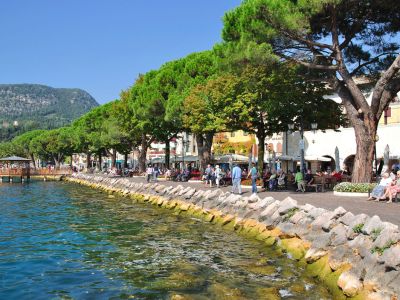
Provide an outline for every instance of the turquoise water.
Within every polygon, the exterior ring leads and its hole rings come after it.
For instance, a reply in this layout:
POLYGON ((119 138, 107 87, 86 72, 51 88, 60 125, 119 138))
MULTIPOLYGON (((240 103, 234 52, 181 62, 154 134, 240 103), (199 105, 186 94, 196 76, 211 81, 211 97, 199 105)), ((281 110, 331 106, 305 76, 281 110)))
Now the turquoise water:
POLYGON ((186 299, 330 299, 328 292, 305 273, 303 267, 275 249, 264 246, 261 242, 248 240, 235 234, 193 218, 175 215, 171 211, 155 208, 150 205, 138 204, 129 199, 111 197, 98 191, 68 183, 34 182, 28 185, 16 184, 0 184, 0 299, 169 299, 180 295, 186 299))

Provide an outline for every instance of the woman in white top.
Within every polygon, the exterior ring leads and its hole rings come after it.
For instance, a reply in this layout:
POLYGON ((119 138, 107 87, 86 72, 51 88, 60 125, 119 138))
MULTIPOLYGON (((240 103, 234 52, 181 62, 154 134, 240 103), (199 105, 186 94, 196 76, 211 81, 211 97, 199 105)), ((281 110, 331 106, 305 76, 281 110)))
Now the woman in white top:
POLYGON ((385 189, 392 183, 392 179, 390 178, 389 173, 385 172, 381 180, 377 186, 373 189, 369 198, 367 199, 370 200, 377 199, 374 201, 379 201, 379 200, 385 193, 385 189))

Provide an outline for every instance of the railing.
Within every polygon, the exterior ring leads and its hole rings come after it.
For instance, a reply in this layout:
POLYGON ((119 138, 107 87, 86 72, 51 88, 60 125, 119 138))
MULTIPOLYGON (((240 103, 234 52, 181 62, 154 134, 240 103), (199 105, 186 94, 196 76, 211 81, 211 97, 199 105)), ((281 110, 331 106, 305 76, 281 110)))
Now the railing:
POLYGON ((31 169, 30 172, 31 176, 43 176, 47 175, 52 176, 63 175, 67 175, 72 174, 72 171, 69 169, 50 169, 44 168, 42 169, 31 169))
POLYGON ((69 169, 49 169, 45 168, 41 169, 37 169, 17 168, 4 168, 0 169, 0 176, 4 177, 5 176, 24 176, 22 177, 31 176, 53 176, 68 175, 72 173, 73 172, 69 169))

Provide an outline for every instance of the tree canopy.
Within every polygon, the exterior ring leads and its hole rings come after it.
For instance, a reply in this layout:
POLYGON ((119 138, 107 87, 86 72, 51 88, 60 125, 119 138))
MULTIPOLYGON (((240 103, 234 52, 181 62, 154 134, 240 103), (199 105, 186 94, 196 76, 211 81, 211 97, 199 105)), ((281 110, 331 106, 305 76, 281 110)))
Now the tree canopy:
POLYGON ((283 60, 297 63, 308 68, 313 77, 328 84, 340 96, 350 123, 354 128, 357 142, 357 150, 353 180, 359 182, 370 181, 374 149, 373 149, 378 122, 383 112, 400 89, 400 58, 399 53, 400 3, 389 0, 350 1, 340 0, 306 1, 276 0, 245 0, 240 6, 224 15, 223 40, 234 47, 242 47, 247 44, 253 44, 255 49, 267 49, 283 60), (375 83, 370 104, 357 84, 356 76, 368 76, 370 81, 375 83))

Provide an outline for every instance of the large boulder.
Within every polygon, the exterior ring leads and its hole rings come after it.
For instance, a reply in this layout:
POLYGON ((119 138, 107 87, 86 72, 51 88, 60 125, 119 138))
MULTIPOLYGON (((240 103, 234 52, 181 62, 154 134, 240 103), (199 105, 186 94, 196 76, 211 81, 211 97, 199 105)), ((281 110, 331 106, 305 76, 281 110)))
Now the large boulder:
POLYGON ((372 232, 382 231, 383 230, 385 226, 384 224, 379 217, 380 216, 375 215, 367 221, 364 225, 362 229, 362 231, 364 234, 371 235, 372 232))
POLYGON ((280 202, 280 206, 278 209, 279 214, 282 215, 283 215, 296 208, 298 208, 297 201, 291 198, 292 197, 287 197, 282 201, 280 202))
POLYGON ((383 252, 382 256, 379 257, 378 261, 383 264, 385 264, 386 267, 390 269, 400 270, 400 245, 396 245, 396 246, 391 247, 383 252))

